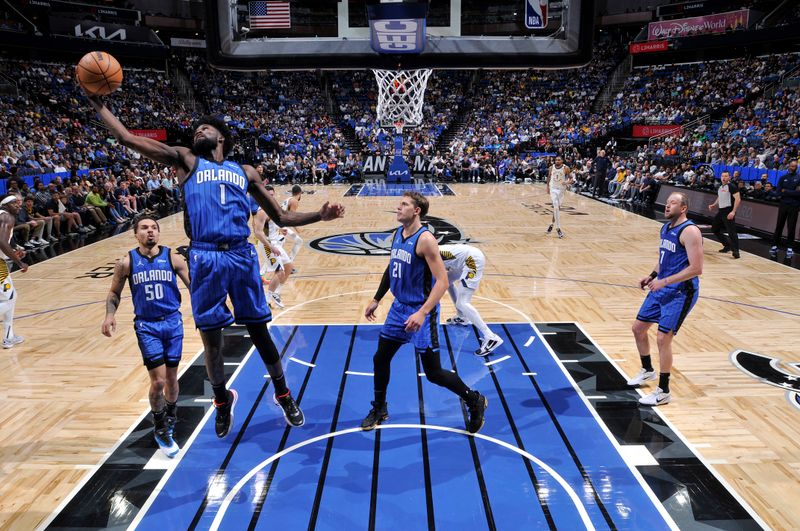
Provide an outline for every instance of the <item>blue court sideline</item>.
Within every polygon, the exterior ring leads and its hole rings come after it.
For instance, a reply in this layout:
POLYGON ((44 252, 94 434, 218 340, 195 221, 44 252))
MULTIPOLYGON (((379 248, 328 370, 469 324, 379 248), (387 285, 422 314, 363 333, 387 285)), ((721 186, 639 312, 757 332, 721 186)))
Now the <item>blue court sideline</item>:
POLYGON ((138 529, 337 529, 490 529, 667 529, 671 528, 631 467, 627 465, 536 330, 525 324, 490 325, 506 342, 491 358, 479 359, 472 354, 479 344, 473 327, 442 327, 442 367, 456 369, 466 383, 488 396, 487 422, 477 438, 465 435, 464 412, 457 397, 427 381, 410 345, 400 349, 393 362, 388 398, 390 418, 385 428, 368 433, 355 429, 370 408, 372 360, 380 325, 274 326, 270 329, 284 358, 289 385, 306 413, 306 426, 290 430, 272 401, 272 389, 258 354, 248 356, 231 385, 239 391, 234 430, 224 441, 215 438, 212 413, 198 428, 197 436, 161 487, 141 521, 138 529))

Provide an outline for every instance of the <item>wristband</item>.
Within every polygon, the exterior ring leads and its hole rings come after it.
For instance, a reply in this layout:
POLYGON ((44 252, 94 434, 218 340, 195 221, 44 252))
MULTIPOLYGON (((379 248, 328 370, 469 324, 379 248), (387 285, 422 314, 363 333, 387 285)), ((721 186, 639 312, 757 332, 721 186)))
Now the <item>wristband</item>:
POLYGON ((651 280, 652 279, 655 279, 658 275, 659 274, 655 271, 652 271, 649 276, 651 280))

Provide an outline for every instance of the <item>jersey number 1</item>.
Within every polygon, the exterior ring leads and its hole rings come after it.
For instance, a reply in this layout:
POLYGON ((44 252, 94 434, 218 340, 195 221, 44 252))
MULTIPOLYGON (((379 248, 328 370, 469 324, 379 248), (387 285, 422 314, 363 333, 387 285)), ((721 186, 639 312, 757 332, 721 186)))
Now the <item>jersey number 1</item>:
POLYGON ((225 186, 226 185, 220 184, 220 192, 221 204, 225 205, 224 204, 226 203, 225 186))

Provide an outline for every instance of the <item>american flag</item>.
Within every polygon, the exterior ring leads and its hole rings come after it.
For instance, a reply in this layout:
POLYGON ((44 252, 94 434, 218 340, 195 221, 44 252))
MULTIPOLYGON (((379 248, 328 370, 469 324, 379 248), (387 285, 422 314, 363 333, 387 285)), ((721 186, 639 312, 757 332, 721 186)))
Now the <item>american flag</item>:
POLYGON ((253 1, 249 3, 249 16, 251 29, 291 28, 290 15, 290 2, 268 1, 253 1))

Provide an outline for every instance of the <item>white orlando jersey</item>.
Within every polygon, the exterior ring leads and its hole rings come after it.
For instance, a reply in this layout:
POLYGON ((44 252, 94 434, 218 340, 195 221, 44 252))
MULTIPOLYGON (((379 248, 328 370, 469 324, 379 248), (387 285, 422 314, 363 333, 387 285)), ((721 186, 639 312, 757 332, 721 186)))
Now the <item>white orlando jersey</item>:
POLYGON ((469 279, 474 278, 478 273, 478 268, 483 262, 483 255, 480 250, 465 244, 448 244, 439 246, 439 250, 448 274, 448 280, 451 283, 462 278, 469 279))
POLYGON ((565 164, 558 168, 553 164, 550 171, 550 188, 552 189, 563 190, 566 186, 566 177, 567 173, 565 164))

